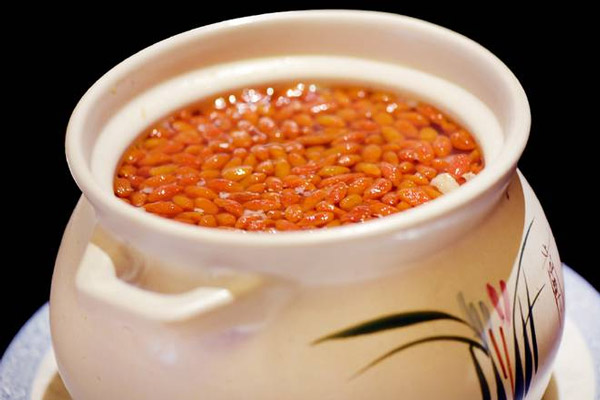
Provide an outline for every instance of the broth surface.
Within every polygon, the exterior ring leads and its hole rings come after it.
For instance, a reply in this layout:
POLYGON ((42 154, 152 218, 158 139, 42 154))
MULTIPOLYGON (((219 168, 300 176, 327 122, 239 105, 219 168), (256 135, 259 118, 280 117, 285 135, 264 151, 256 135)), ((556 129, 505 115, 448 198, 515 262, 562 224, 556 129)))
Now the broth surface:
POLYGON ((357 223, 394 214, 423 204, 459 187, 478 173, 484 164, 480 149, 470 132, 431 105, 406 98, 399 94, 350 85, 328 85, 310 82, 284 84, 240 89, 202 100, 172 114, 152 125, 135 140, 123 155, 114 179, 114 192, 122 200, 160 216, 199 226, 252 231, 279 231, 313 229, 357 223))

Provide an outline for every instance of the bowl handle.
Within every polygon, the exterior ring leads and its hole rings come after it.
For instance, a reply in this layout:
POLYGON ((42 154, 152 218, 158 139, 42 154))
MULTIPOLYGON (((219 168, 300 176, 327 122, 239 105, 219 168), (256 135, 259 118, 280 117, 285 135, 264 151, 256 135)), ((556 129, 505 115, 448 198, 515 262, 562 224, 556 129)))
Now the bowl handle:
POLYGON ((76 287, 80 295, 88 298, 96 303, 101 303, 155 322, 174 322, 186 320, 209 312, 232 302, 235 298, 229 289, 214 287, 198 287, 182 293, 172 294, 159 293, 137 287, 118 278, 112 258, 100 246, 89 242, 81 260, 76 277, 76 287))

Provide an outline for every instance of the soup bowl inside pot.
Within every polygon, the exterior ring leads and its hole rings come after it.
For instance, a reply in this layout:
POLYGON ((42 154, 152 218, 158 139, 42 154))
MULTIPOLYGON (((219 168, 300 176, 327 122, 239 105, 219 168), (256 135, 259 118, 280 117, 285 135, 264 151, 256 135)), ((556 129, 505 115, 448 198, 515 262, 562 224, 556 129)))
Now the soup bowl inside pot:
POLYGON ((52 334, 61 373, 74 398, 182 399, 285 398, 395 398, 401 393, 411 398, 540 398, 549 377, 550 368, 562 330, 562 278, 555 244, 540 206, 516 167, 529 133, 530 115, 526 97, 516 78, 494 55, 465 37, 426 22, 391 14, 351 11, 307 11, 264 15, 223 22, 181 34, 141 51, 107 73, 83 96, 68 125, 66 148, 70 169, 86 200, 75 215, 58 258, 52 291, 52 334), (130 206, 114 196, 112 182, 121 154, 137 135, 152 122, 197 99, 240 87, 295 80, 350 82, 401 91, 435 105, 468 128, 482 145, 486 166, 480 174, 457 190, 422 206, 374 221, 330 229, 278 234, 238 232, 190 226, 158 217, 130 206), (91 239, 89 245, 76 247, 67 240, 74 230, 91 239), (98 220, 98 227, 77 220, 98 220))

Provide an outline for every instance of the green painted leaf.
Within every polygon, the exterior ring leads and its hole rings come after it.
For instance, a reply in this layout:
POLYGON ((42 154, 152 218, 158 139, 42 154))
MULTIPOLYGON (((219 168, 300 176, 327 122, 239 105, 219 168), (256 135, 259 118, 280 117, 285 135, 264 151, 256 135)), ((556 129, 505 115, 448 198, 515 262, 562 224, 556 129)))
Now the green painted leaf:
POLYGON ((537 339, 534 320, 533 309, 535 304, 545 285, 540 288, 532 301, 531 302, 530 295, 527 280, 525 279, 527 299, 528 305, 528 313, 527 317, 525 321, 525 325, 529 323, 529 329, 531 333, 532 344, 533 358, 534 373, 537 373, 538 367, 538 361, 539 357, 538 350, 537 339))
POLYGON ((524 358, 525 364, 524 369, 525 373, 524 388, 524 394, 528 393, 533 376, 533 367, 532 354, 527 330, 527 326, 525 322, 525 319, 522 308, 521 301, 519 300, 520 319, 522 323, 522 327, 524 350, 524 358))
POLYGON ((480 386, 482 397, 483 400, 491 400, 491 396, 488 382, 486 377, 476 356, 472 346, 473 345, 469 346, 469 350, 475 369, 478 379, 480 386))
POLYGON ((422 344, 439 341, 448 341, 459 342, 467 344, 482 351, 489 357, 489 351, 478 342, 472 339, 460 336, 454 336, 450 335, 448 336, 436 336, 419 339, 405 344, 391 350, 374 360, 358 371, 353 377, 353 378, 358 376, 365 372, 369 369, 390 357, 406 349, 422 344))
POLYGON ((452 320, 470 326, 467 322, 457 317, 447 313, 435 311, 417 311, 394 314, 381 317, 358 324, 326 336, 316 340, 311 344, 316 345, 326 341, 349 338, 376 333, 388 330, 401 328, 411 326, 416 324, 429 322, 439 320, 452 320))
POLYGON ((494 375, 496 387, 496 399, 499 400, 505 400, 507 399, 506 392, 505 390, 503 381, 500 375, 494 359, 490 356, 489 358, 494 372, 494 375))

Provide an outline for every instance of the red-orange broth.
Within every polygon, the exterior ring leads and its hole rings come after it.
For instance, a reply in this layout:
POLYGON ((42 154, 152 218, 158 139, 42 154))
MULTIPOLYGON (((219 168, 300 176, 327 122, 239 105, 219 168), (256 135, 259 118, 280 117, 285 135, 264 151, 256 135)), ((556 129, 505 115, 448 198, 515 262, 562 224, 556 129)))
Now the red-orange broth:
POLYGON ((409 99, 395 93, 362 87, 295 82, 233 91, 200 101, 171 114, 145 130, 124 153, 114 179, 114 192, 123 201, 157 215, 184 223, 208 227, 254 231, 284 231, 334 227, 392 215, 428 202, 457 187, 480 172, 484 164, 480 148, 469 131, 429 104, 409 99))

